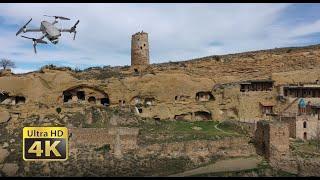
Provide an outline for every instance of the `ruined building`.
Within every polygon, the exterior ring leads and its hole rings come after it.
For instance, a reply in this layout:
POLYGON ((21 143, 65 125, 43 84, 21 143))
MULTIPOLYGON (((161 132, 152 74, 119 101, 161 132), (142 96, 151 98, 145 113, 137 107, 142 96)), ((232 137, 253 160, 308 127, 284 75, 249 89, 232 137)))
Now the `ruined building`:
POLYGON ((269 121, 258 121, 257 124, 257 128, 255 132, 255 140, 257 149, 257 153, 263 155, 268 159, 272 158, 276 156, 284 156, 288 154, 289 150, 289 133, 288 128, 285 123, 280 122, 276 121, 271 122, 269 121))
POLYGON ((132 66, 137 69, 139 69, 144 66, 149 65, 149 50, 148 35, 147 33, 142 31, 143 32, 134 33, 136 34, 132 35, 131 46, 131 66, 132 66))

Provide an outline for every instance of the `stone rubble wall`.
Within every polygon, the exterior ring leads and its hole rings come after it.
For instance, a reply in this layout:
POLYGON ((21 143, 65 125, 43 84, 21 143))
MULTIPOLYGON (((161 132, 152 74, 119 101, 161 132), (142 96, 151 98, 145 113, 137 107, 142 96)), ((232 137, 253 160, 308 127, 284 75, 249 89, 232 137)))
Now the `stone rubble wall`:
POLYGON ((238 137, 226 137, 226 138, 219 140, 212 141, 208 140, 196 140, 181 142, 168 143, 160 144, 156 144, 150 145, 137 149, 136 154, 141 157, 152 155, 159 155, 160 157, 175 158, 185 156, 190 158, 192 160, 197 162, 200 157, 204 158, 212 156, 224 156, 229 157, 244 156, 248 156, 255 155, 255 149, 252 144, 248 144, 250 138, 238 137))

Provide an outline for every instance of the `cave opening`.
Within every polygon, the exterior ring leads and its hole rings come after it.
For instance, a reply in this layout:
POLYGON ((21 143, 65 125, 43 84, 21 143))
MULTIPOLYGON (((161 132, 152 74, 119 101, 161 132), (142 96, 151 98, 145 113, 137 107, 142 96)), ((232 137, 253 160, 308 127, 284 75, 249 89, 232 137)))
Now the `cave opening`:
POLYGON ((110 105, 110 101, 109 98, 101 98, 100 103, 105 106, 109 106, 110 105))
POLYGON ((77 94, 76 92, 78 100, 85 100, 85 92, 83 91, 77 91, 77 94))
POLYGON ((22 96, 16 96, 15 98, 16 104, 24 104, 26 100, 26 98, 22 96))
POLYGON ((72 94, 68 91, 64 92, 63 93, 63 101, 65 102, 69 102, 67 101, 72 100, 72 94))
POLYGON ((199 111, 195 112, 195 119, 198 120, 212 120, 212 118, 211 113, 204 111, 199 111))
POLYGON ((94 96, 90 96, 88 99, 88 102, 92 104, 95 104, 96 102, 96 98, 94 96))

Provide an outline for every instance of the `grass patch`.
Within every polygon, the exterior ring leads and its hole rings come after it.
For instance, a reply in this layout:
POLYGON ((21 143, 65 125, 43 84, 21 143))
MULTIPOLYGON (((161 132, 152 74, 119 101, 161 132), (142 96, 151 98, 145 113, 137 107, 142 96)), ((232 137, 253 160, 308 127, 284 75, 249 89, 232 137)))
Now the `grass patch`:
MULTIPOLYGON (((195 122, 179 121, 171 121, 167 120, 165 121, 161 121, 158 123, 152 123, 147 121, 139 124, 140 128, 140 136, 141 142, 146 144, 153 143, 172 142, 176 142, 190 140, 215 140, 223 138, 223 137, 239 135, 240 134, 225 133, 215 128, 215 126, 220 122, 216 121, 199 121, 195 122), (200 129, 194 129, 194 127, 198 127, 200 129)), ((225 130, 231 132, 231 131, 223 127, 219 127, 220 129, 225 130)))
POLYGON ((313 157, 317 156, 318 158, 320 155, 320 150, 318 146, 318 142, 315 140, 304 141, 300 140, 295 140, 295 141, 291 143, 290 148, 298 155, 304 158, 313 157))

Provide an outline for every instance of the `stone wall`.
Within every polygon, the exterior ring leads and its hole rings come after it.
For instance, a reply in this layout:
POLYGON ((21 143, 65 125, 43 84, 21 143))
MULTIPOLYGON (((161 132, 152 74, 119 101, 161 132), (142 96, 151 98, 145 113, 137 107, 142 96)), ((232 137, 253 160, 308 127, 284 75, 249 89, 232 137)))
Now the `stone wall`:
POLYGON ((70 149, 77 148, 83 146, 90 146, 101 147, 105 145, 109 144, 113 153, 121 153, 137 148, 137 138, 139 130, 136 128, 129 128, 121 127, 119 128, 109 128, 111 129, 103 128, 70 128, 69 130, 70 140, 69 138, 70 145, 70 149))
POLYGON ((140 147, 136 152, 136 155, 143 157, 151 155, 157 155, 161 157, 174 158, 185 156, 189 157, 192 161, 197 162, 202 158, 213 156, 225 156, 229 157, 244 156, 250 156, 255 154, 255 150, 253 145, 248 143, 250 140, 249 138, 239 137, 226 137, 226 138, 219 140, 212 141, 208 140, 197 140, 181 142, 158 144, 149 145, 144 147, 140 147))
POLYGON ((261 108, 260 102, 267 102, 275 105, 276 103, 276 90, 272 90, 274 91, 261 91, 245 92, 241 92, 239 96, 239 116, 241 121, 266 120, 266 119, 271 120, 272 120, 272 116, 263 116, 261 108))
POLYGON ((296 138, 304 140, 316 139, 315 138, 320 135, 320 123, 317 116, 307 115, 296 116, 296 138), (305 122, 305 127, 304 125, 305 122))
POLYGON ((281 121, 287 124, 289 132, 289 137, 292 138, 296 138, 296 117, 281 117, 281 121))
POLYGON ((320 164, 320 158, 318 157, 314 158, 303 158, 291 155, 287 156, 279 157, 273 157, 269 162, 272 167, 284 171, 301 176, 320 176, 320 170, 319 172, 320 164))
POLYGON ((256 124, 258 123, 254 122, 246 122, 236 121, 232 121, 235 123, 240 127, 241 127, 246 130, 249 134, 253 136, 255 134, 256 128, 256 124))
POLYGON ((289 132, 287 124, 282 122, 276 122, 261 121, 257 122, 257 127, 255 135, 256 149, 257 147, 257 153, 266 157, 266 159, 270 160, 273 156, 278 156, 278 155, 282 156, 288 154, 289 152, 289 132))

